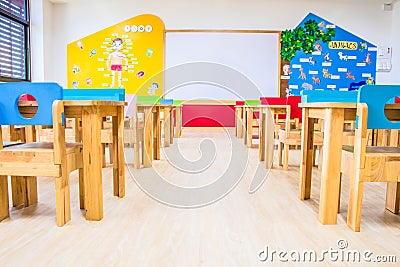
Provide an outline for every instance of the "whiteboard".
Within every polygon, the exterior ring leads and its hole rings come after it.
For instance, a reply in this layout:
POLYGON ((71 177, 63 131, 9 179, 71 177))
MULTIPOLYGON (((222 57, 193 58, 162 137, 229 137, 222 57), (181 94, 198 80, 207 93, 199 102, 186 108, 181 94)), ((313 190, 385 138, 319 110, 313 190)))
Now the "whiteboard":
POLYGON ((275 32, 219 32, 197 31, 181 31, 177 32, 166 32, 165 57, 165 97, 168 98, 189 100, 198 99, 227 100, 250 99, 257 99, 261 96, 278 96, 279 33, 275 32))

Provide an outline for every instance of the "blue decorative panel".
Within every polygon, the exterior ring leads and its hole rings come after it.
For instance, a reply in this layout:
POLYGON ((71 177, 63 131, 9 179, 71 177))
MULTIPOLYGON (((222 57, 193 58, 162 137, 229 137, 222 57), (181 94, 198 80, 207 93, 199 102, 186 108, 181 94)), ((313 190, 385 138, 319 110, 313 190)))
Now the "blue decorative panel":
POLYGON ((314 43, 313 52, 307 54, 302 50, 297 52, 290 62, 289 79, 289 93, 295 95, 300 95, 301 90, 329 90, 348 91, 351 84, 363 82, 370 84, 374 83, 376 75, 376 67, 377 47, 330 22, 311 13, 309 13, 297 27, 303 27, 307 21, 312 20, 316 21, 318 26, 318 31, 326 32, 327 29, 332 28, 336 31, 330 42, 324 42, 320 39, 314 43))

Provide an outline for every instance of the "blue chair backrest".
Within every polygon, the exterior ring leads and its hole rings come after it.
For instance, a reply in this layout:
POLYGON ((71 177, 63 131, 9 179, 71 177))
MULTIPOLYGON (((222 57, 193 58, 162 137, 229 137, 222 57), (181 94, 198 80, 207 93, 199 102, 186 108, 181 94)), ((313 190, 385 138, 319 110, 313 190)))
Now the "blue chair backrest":
POLYGON ((0 83, 0 91, 2 96, 0 98, 0 125, 52 125, 52 105, 54 100, 62 100, 62 88, 56 83, 41 83, 19 82, 14 82, 10 83, 0 83), (37 113, 31 118, 26 118, 22 116, 18 109, 18 101, 21 96, 27 94, 31 95, 35 98, 38 105, 37 113))
POLYGON ((172 99, 160 99, 160 104, 163 105, 172 105, 174 104, 174 100, 172 99))
POLYGON ((366 103, 368 106, 368 112, 367 129, 400 129, 400 122, 395 122, 388 120, 384 112, 385 104, 391 99, 399 95, 400 91, 400 85, 364 85, 359 88, 357 103, 366 103))
POLYGON ((352 103, 356 103, 357 101, 357 91, 347 91, 327 90, 303 90, 302 92, 301 90, 302 99, 302 103, 323 102, 331 102, 352 103))
POLYGON ((64 89, 63 96, 65 101, 66 100, 100 100, 121 101, 125 101, 125 90, 123 89, 64 89))

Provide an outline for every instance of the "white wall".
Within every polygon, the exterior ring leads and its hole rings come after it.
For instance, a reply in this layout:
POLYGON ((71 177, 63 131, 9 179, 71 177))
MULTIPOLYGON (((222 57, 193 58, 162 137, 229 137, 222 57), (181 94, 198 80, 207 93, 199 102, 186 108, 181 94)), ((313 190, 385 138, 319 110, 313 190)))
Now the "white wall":
POLYGON ((44 56, 43 45, 43 38, 44 32, 43 28, 44 26, 43 13, 43 9, 42 0, 31 0, 31 40, 32 62, 32 80, 39 81, 44 81, 44 67, 43 60, 44 56))
MULTIPOLYGON (((383 12, 381 1, 367 0, 354 0, 350 3, 344 0, 329 1, 325 0, 207 0, 200 1, 172 0, 167 1, 163 0, 144 1, 134 0, 67 0, 65 4, 52 4, 52 11, 44 10, 49 14, 43 14, 47 19, 51 17, 51 29, 47 27, 45 32, 46 48, 45 59, 41 61, 35 58, 33 68, 45 64, 45 79, 59 81, 64 87, 66 83, 66 44, 122 21, 140 14, 150 13, 159 16, 164 22, 167 29, 247 29, 282 30, 295 27, 308 13, 312 12, 363 38, 376 45, 390 45, 391 37, 392 12, 383 12), (51 44, 50 48, 46 44, 51 44)), ((391 78, 390 73, 378 73, 377 82, 388 82, 391 78)), ((32 0, 36 2, 41 0, 32 0)))
POLYGON ((391 44, 392 48, 392 69, 390 73, 391 77, 391 78, 390 82, 394 84, 400 84, 400 35, 399 31, 400 21, 400 2, 396 2, 394 5, 393 12, 392 10, 393 15, 392 20, 392 40, 391 44))

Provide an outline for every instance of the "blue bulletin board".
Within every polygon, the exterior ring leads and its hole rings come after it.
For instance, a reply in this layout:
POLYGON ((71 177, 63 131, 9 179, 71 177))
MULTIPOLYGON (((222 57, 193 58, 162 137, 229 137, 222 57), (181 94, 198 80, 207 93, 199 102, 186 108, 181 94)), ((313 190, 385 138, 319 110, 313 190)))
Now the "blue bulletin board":
POLYGON ((325 42, 318 40, 314 43, 313 51, 307 54, 303 51, 297 51, 294 56, 290 61, 290 69, 286 66, 284 72, 289 78, 287 93, 294 95, 300 95, 301 90, 337 90, 346 91, 350 89, 350 84, 359 82, 374 83, 376 75, 376 69, 377 47, 332 23, 313 14, 309 13, 297 27, 302 27, 308 20, 316 20, 319 31, 325 31, 330 28, 334 29, 335 33, 330 42, 325 42))

